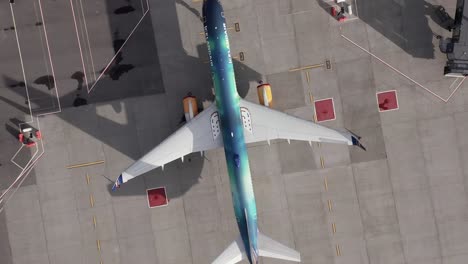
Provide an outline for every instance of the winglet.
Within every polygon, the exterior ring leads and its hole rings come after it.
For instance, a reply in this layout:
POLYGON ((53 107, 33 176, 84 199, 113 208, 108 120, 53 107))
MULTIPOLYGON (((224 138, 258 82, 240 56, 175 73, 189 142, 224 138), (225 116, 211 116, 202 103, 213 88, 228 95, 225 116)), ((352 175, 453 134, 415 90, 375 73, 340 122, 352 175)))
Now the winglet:
POLYGON ((366 148, 360 143, 359 138, 361 137, 355 136, 354 134, 351 136, 353 145, 357 146, 364 150, 365 152, 366 150, 366 148))
POLYGON ((120 186, 123 182, 123 179, 121 174, 117 179, 115 183, 112 188, 112 191, 114 191, 118 188, 120 188, 120 186))

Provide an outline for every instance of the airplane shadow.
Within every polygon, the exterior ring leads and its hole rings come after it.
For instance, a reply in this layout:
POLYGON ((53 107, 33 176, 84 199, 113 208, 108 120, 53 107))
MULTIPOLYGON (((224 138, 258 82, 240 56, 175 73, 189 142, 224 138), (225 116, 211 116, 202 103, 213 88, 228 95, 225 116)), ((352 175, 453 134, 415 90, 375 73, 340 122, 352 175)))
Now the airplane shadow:
MULTIPOLYGON (((60 100, 64 111, 56 115, 75 128, 82 131, 118 152, 134 160, 140 157, 181 126, 180 121, 183 114, 181 99, 189 92, 196 96, 201 108, 201 102, 214 99, 211 90, 212 84, 207 57, 206 44, 198 45, 199 57, 190 56, 183 49, 176 9, 176 4, 180 4, 188 9, 194 15, 200 17, 199 12, 178 0, 172 0, 163 2, 165 13, 165 26, 170 25, 173 33, 165 37, 170 39, 173 44, 171 53, 182 71, 176 73, 184 77, 163 80, 159 58, 160 56, 154 34, 160 34, 153 27, 152 18, 148 15, 130 40, 117 56, 115 61, 104 74, 104 79, 99 82, 90 94, 86 93, 84 73, 71 69, 68 81, 58 80, 47 80, 51 83, 76 83, 67 87, 59 87, 60 100), (98 108, 104 105, 111 105, 114 113, 122 113, 123 109, 129 108, 133 111, 124 111, 127 120, 132 120, 134 116, 145 112, 136 101, 145 99, 137 98, 130 106, 127 98, 155 94, 164 98, 153 104, 151 111, 165 113, 164 116, 147 113, 141 120, 149 124, 153 122, 167 124, 152 131, 145 131, 142 136, 132 122, 125 124, 117 122, 98 114, 98 108), (136 88, 133 84, 143 85, 140 80, 141 72, 138 72, 143 65, 153 73, 150 85, 154 87, 152 91, 136 88), (147 138, 149 143, 135 150, 136 137, 147 138), (154 56, 156 61, 149 62, 148 68, 148 56, 154 56), (159 118, 168 120, 155 120, 155 116, 159 118), (92 115, 91 119, 82 117, 92 115), (125 103, 122 99, 127 99, 125 103)), ((115 196, 120 196, 144 194, 145 189, 154 186, 173 186, 176 191, 168 193, 174 198, 182 195, 199 182, 205 160, 198 152, 188 156, 185 163, 174 161, 166 167, 164 173, 159 169, 154 170, 143 177, 131 181, 141 181, 122 186, 121 190, 110 193, 115 196), (146 187, 143 178, 147 180, 146 187)), ((121 46, 123 38, 130 32, 124 32, 124 25, 136 24, 138 16, 136 12, 142 13, 141 6, 124 1, 107 0, 107 11, 109 19, 110 30, 113 34, 113 46, 116 53, 121 46)), ((234 60, 239 95, 245 97, 249 89, 249 82, 259 80, 262 75, 241 62, 234 60)), ((28 83, 28 90, 35 94, 35 98, 50 98, 55 88, 50 85, 38 84, 32 81, 28 83)), ((17 95, 25 98, 23 82, 3 75, 5 85, 17 95)), ((29 115, 29 109, 25 103, 8 97, 0 91, 0 100, 29 115)), ((34 101, 34 109, 50 109, 49 100, 34 101)), ((115 180, 119 175, 102 175, 111 181, 115 180)), ((13 134, 13 127, 5 125, 5 129, 13 134)), ((113 183, 109 182, 109 192, 113 183)), ((200 31, 204 27, 200 23, 200 31)))

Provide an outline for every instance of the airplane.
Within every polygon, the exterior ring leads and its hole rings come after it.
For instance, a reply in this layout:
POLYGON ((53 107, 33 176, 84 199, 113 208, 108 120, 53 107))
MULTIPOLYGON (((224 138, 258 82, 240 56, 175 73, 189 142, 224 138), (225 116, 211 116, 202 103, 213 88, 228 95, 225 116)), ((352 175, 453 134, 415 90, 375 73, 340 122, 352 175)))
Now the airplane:
POLYGON ((252 103, 242 99, 238 94, 223 8, 219 0, 203 0, 203 16, 204 28, 215 95, 215 103, 198 114, 198 110, 192 108, 197 104, 191 100, 184 107, 189 109, 186 113, 188 122, 149 152, 130 166, 119 176, 112 189, 118 188, 124 183, 134 178, 158 167, 164 169, 164 165, 172 161, 194 152, 202 152, 218 148, 224 147, 234 210, 240 235, 229 247, 211 263, 216 264, 233 264, 246 259, 252 264, 257 264, 259 256, 268 257, 296 262, 301 262, 300 253, 283 245, 264 235, 258 230, 257 213, 246 144, 261 141, 267 141, 270 145, 270 140, 279 139, 307 141, 337 143, 359 146, 365 150, 359 141, 359 137, 349 131, 341 132, 327 128, 311 122, 303 120, 269 108, 269 100, 268 93, 263 92, 263 105, 252 103))

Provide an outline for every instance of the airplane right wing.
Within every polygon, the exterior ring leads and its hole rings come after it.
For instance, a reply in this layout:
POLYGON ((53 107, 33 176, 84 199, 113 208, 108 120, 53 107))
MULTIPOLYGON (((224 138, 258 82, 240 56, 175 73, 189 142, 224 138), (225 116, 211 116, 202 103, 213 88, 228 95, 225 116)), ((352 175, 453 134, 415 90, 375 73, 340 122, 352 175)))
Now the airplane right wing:
POLYGON ((365 149, 359 142, 359 137, 350 132, 340 132, 284 113, 241 99, 240 103, 241 109, 241 115, 243 120, 244 132, 246 143, 251 143, 261 141, 268 141, 276 139, 297 140, 312 142, 319 142, 338 143, 358 146, 365 149))
POLYGON ((148 153, 134 163, 121 174, 114 185, 113 190, 129 180, 145 173, 157 167, 164 167, 164 165, 174 160, 179 158, 183 159, 184 156, 193 152, 204 151, 223 147, 223 143, 216 104, 213 104, 189 121, 148 153))

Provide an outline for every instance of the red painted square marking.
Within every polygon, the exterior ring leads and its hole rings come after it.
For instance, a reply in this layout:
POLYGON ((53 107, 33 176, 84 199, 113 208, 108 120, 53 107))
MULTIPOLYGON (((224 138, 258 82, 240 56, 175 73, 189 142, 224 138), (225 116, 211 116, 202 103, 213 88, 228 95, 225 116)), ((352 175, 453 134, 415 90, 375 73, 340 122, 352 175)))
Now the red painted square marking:
POLYGON ((317 122, 329 121, 330 120, 335 120, 336 118, 333 98, 329 98, 325 99, 319 100, 314 101, 315 109, 315 113, 317 120, 317 122))
POLYGON ((387 111, 396 110, 399 108, 398 104, 398 100, 396 90, 392 90, 388 91, 380 92, 376 94, 377 98, 378 108, 379 106, 379 112, 383 112, 387 111))
POLYGON ((160 188, 148 189, 147 192, 148 206, 151 208, 163 206, 166 206, 168 203, 168 201, 165 187, 158 187, 160 188))

